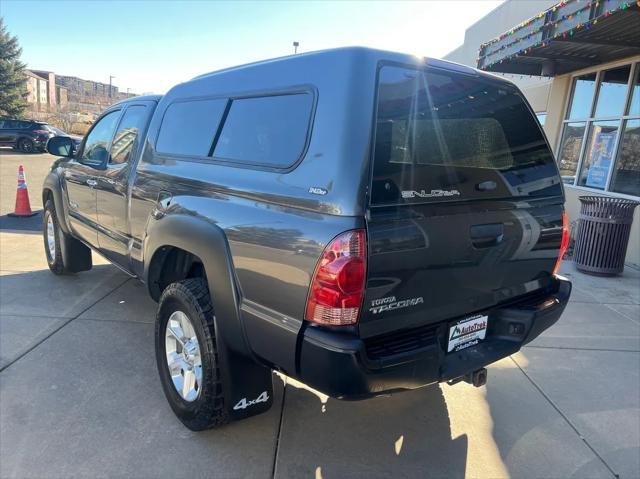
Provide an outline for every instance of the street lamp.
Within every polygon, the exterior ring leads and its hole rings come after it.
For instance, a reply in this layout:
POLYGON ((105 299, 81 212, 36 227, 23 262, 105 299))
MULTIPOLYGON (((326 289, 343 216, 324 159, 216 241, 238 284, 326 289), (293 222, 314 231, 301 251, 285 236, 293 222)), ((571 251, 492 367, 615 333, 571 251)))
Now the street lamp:
POLYGON ((111 99, 112 95, 112 79, 116 77, 112 75, 111 75, 109 77, 109 96, 111 99))
POLYGON ((294 41, 293 44, 294 50, 294 54, 297 54, 297 50, 299 46, 299 42, 298 41, 294 41))

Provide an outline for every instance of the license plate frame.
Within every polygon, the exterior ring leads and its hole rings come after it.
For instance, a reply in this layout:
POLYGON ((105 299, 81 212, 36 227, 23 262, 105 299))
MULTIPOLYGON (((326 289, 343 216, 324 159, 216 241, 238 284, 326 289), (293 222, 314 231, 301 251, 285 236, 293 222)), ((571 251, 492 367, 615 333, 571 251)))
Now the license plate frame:
POLYGON ((478 344, 486 339, 489 317, 485 314, 476 314, 448 324, 448 328, 447 353, 457 352, 467 348, 478 344))

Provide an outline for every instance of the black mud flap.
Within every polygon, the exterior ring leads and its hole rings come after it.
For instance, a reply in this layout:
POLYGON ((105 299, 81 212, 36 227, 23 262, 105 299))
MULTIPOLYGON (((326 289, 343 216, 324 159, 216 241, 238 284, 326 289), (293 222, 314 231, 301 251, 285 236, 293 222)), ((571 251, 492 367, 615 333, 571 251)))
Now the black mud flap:
POLYGON ((69 272, 76 273, 90 270, 92 267, 92 256, 91 249, 78 240, 67 234, 60 234, 60 241, 61 253, 63 258, 63 262, 69 272))
POLYGON ((218 360, 222 378, 225 401, 225 407, 232 420, 238 420, 266 412, 273 405, 273 385, 271 369, 258 363, 252 357, 231 350, 223 345, 223 341, 218 341, 218 360))

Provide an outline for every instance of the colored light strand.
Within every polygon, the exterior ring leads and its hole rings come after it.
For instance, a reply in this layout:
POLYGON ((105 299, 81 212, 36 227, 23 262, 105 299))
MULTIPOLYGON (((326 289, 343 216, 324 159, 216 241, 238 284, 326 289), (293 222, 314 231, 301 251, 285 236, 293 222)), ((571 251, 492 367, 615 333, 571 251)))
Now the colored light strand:
MULTIPOLYGON (((625 10, 632 5, 628 2, 624 2, 614 9, 606 10, 600 15, 592 19, 588 19, 563 32, 556 33, 551 37, 537 42, 502 58, 486 64, 481 68, 487 70, 497 64, 501 64, 506 61, 511 61, 521 56, 529 53, 535 48, 547 48, 554 40, 571 38, 579 30, 587 30, 598 23, 599 19, 608 17, 616 12, 625 10)), ((511 42, 503 45, 493 50, 489 54, 477 57, 477 64, 484 58, 494 55, 529 39, 533 36, 542 32, 542 30, 556 28, 561 22, 578 18, 588 12, 594 5, 596 9, 602 4, 610 3, 610 0, 598 0, 594 2, 589 1, 581 8, 538 26, 524 36, 516 38, 511 42)), ((490 41, 481 45, 480 49, 486 51, 489 46, 501 41, 520 30, 529 26, 539 20, 548 16, 549 12, 556 13, 558 9, 575 2, 579 2, 582 0, 568 0, 560 3, 520 24, 490 41)), ((640 7, 640 0, 635 3, 640 7)))

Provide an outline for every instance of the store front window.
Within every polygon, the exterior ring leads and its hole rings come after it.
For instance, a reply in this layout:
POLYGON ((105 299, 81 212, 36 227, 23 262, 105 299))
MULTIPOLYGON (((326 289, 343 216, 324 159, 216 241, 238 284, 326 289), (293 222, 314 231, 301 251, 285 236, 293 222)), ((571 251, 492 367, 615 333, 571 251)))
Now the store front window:
POLYGON ((595 114, 594 116, 599 118, 617 116, 622 116, 624 110, 628 87, 628 83, 630 74, 630 66, 604 71, 601 76, 601 82, 597 102, 595 114))
POLYGON ((630 105, 630 112, 629 110, 630 115, 640 115, 640 67, 636 67, 635 78, 632 87, 632 97, 630 105))
POLYGON ((603 190, 606 188, 606 184, 612 161, 613 151, 617 134, 619 123, 618 121, 597 121, 590 124, 589 133, 583 160, 580 177, 578 183, 581 186, 586 186, 603 190))
POLYGON ((611 183, 611 190, 616 192, 639 196, 638 190, 640 183, 640 120, 627 120, 623 129, 619 147, 617 160, 611 183))
POLYGON ((568 184, 573 184, 579 162, 582 144, 583 139, 586 127, 586 122, 576 122, 574 123, 566 123, 564 129, 563 135, 560 148, 559 161, 559 169, 564 182, 568 184))
POLYGON ((640 63, 604 70, 575 77, 558 152, 559 167, 563 180, 566 184, 636 196, 640 196, 640 87, 638 83, 640 72, 640 63))
POLYGON ((596 72, 578 77, 574 80, 573 99, 570 110, 569 118, 586 118, 590 116, 591 107, 595 90, 596 80, 597 77, 596 72))

